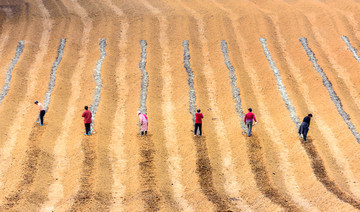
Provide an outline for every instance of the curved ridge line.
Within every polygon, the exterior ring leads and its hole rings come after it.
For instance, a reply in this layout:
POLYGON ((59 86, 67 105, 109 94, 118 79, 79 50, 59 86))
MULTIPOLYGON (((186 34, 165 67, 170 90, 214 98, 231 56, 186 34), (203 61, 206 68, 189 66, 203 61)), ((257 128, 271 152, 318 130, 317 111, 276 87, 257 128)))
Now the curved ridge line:
POLYGON ((149 78, 148 73, 145 68, 146 66, 146 59, 147 55, 146 50, 147 44, 146 40, 141 40, 140 42, 142 51, 141 52, 141 59, 139 65, 139 67, 142 73, 141 89, 140 104, 139 111, 142 113, 147 114, 146 102, 147 96, 147 90, 149 82, 149 78))
MULTIPOLYGON (((27 187, 33 184, 37 170, 38 170, 40 153, 42 152, 36 143, 30 142, 29 148, 26 152, 27 159, 25 163, 26 165, 24 169, 23 179, 21 180, 21 184, 17 188, 17 192, 11 195, 7 197, 6 196, 7 202, 5 206, 10 209, 16 205, 17 205, 20 200, 24 198, 24 192, 27 187)), ((49 83, 49 89, 45 95, 44 107, 47 109, 50 101, 51 95, 55 85, 56 75, 56 71, 61 61, 65 45, 66 39, 61 39, 60 45, 59 45, 57 58, 53 64, 51 71, 49 83)), ((45 131, 44 129, 40 130, 34 126, 30 134, 29 141, 37 141, 41 138, 45 131)))
MULTIPOLYGON (((141 161, 139 164, 141 173, 141 178, 140 182, 144 189, 141 189, 142 199, 144 201, 146 210, 156 211, 160 210, 159 202, 162 197, 158 192, 156 188, 156 177, 154 172, 155 168, 154 159, 156 151, 154 149, 154 144, 150 137, 145 138, 140 147, 141 161)), ((139 111, 145 114, 147 113, 146 101, 149 82, 149 77, 148 73, 145 68, 146 66, 146 62, 147 54, 146 50, 147 44, 146 40, 140 40, 141 50, 141 58, 139 63, 139 67, 142 73, 141 81, 141 85, 140 104, 139 111)), ((139 131, 141 131, 141 127, 139 124, 139 131)))
POLYGON ((128 31, 129 27, 128 20, 124 13, 119 7, 115 5, 109 0, 105 0, 105 1, 113 12, 122 20, 121 22, 120 39, 118 44, 118 48, 120 52, 119 57, 119 62, 115 68, 116 79, 115 80, 118 85, 117 88, 118 96, 117 108, 114 115, 115 117, 113 121, 114 128, 112 132, 111 138, 110 149, 110 157, 112 160, 112 170, 113 184, 111 187, 111 191, 114 202, 109 206, 109 211, 125 211, 124 209, 125 205, 123 197, 124 198, 127 187, 123 178, 126 171, 126 164, 129 158, 124 146, 124 138, 126 121, 126 116, 125 105, 128 98, 129 90, 128 85, 125 79, 127 74, 126 68, 127 60, 126 56, 124 54, 126 48, 127 50, 128 31))
POLYGON ((321 35, 321 31, 318 27, 314 26, 312 26, 312 31, 314 35, 315 40, 320 46, 322 50, 326 57, 326 61, 331 64, 331 68, 329 68, 337 77, 336 81, 340 81, 340 83, 344 83, 345 87, 345 89, 339 89, 339 93, 343 93, 346 97, 348 94, 351 98, 346 101, 351 103, 347 103, 349 104, 355 104, 357 109, 353 108, 358 111, 360 110, 360 97, 358 94, 358 90, 357 92, 356 87, 351 79, 352 78, 350 73, 348 73, 347 68, 344 67, 339 63, 337 58, 332 55, 334 54, 330 54, 331 50, 331 48, 325 40, 323 36, 321 35))
MULTIPOLYGON (((338 141, 330 128, 327 124, 321 117, 317 116, 316 121, 317 119, 318 126, 321 126, 320 133, 323 135, 324 139, 328 141, 331 153, 335 156, 332 158, 334 158, 339 167, 344 167, 344 170, 340 171, 345 178, 342 180, 345 180, 349 186, 350 191, 354 194, 356 198, 360 197, 360 189, 348 162, 348 161, 342 151, 338 146, 338 141)), ((281 49, 284 54, 283 56, 288 64, 290 72, 293 74, 295 80, 298 85, 300 90, 302 90, 302 98, 306 99, 305 103, 309 110, 316 113, 317 109, 315 107, 314 102, 310 98, 308 94, 309 90, 308 86, 304 84, 304 81, 301 75, 301 70, 297 67, 295 65, 292 60, 290 55, 287 51, 285 46, 286 42, 284 38, 281 35, 279 26, 275 23, 278 23, 278 18, 275 18, 275 22, 272 24, 276 25, 276 30, 278 39, 281 46, 281 49)), ((318 30, 313 27, 315 29, 314 34, 318 34, 318 30)), ((307 149, 304 150, 307 151, 307 149)))
MULTIPOLYGON (((256 138, 250 141, 247 145, 247 152, 252 173, 254 174, 254 186, 258 189, 262 199, 262 201, 268 201, 274 204, 272 209, 270 209, 268 204, 263 204, 259 201, 254 202, 257 206, 255 207, 263 207, 263 210, 284 210, 279 208, 275 209, 274 207, 284 207, 281 203, 279 199, 275 199, 274 196, 267 195, 275 191, 278 195, 278 191, 274 190, 270 180, 268 177, 265 163, 263 158, 256 157, 264 153, 260 144, 260 141, 256 138)), ((234 38, 237 48, 240 50, 239 42, 243 45, 245 53, 243 52, 241 53, 242 57, 242 61, 244 62, 244 67, 250 67, 251 71, 246 71, 251 79, 252 80, 257 81, 258 78, 256 74, 250 74, 251 73, 255 73, 255 69, 251 68, 252 62, 245 60, 246 51, 250 48, 248 48, 242 35, 235 33, 234 38)), ((211 1, 216 5, 223 11, 230 15, 229 17, 233 30, 236 31, 241 29, 237 21, 239 17, 235 18, 239 15, 235 13, 230 9, 225 8, 224 6, 214 0, 211 1)), ((258 100, 263 98, 260 96, 255 96, 257 102, 258 100)), ((256 84, 254 87, 258 87, 256 84)))
POLYGON ((106 50, 105 52, 106 44, 106 39, 102 38, 99 43, 101 54, 100 52, 100 57, 98 60, 96 64, 96 68, 94 70, 94 79, 96 83, 96 87, 94 96, 94 100, 90 107, 90 108, 92 115, 92 120, 91 131, 94 131, 94 122, 96 114, 99 104, 101 96, 102 83, 101 74, 101 69, 103 61, 106 55, 106 50))
MULTIPOLYGON (((69 126, 71 125, 75 112, 75 107, 71 107, 66 111, 61 129, 62 133, 55 142, 55 147, 54 158, 55 156, 54 168, 52 172, 52 176, 59 179, 49 186, 49 191, 47 199, 41 206, 40 211, 42 212, 55 210, 56 211, 65 211, 69 209, 67 204, 61 204, 64 197, 64 192, 66 184, 64 182, 66 170, 70 167, 71 158, 67 152, 66 147, 71 140, 72 132, 69 126)), ((69 4, 70 2, 65 5, 66 9, 80 18, 83 30, 79 39, 82 44, 78 52, 79 58, 74 67, 74 72, 71 78, 71 86, 72 88, 81 86, 79 84, 82 72, 86 71, 85 66, 88 57, 88 53, 89 34, 92 28, 92 23, 86 12, 76 0, 71 0, 71 7, 69 4)), ((75 89, 70 95, 68 105, 73 105, 80 97, 81 89, 75 89)), ((80 154, 85 155, 81 152, 80 142, 73 143, 73 149, 79 149, 80 154)), ((75 190, 79 190, 79 188, 81 183, 75 183, 76 188, 71 188, 75 190)))
POLYGON ((242 108, 242 102, 240 96, 240 90, 238 86, 237 85, 237 78, 235 74, 235 70, 230 61, 228 53, 228 49, 227 42, 224 40, 222 40, 221 43, 221 49, 223 53, 224 57, 224 61, 226 65, 229 70, 229 76, 231 80, 232 92, 233 98, 235 102, 235 107, 239 117, 240 117, 240 123, 243 130, 246 130, 247 128, 243 121, 242 121, 245 115, 245 114, 242 108))
POLYGON ((194 74, 191 68, 190 60, 189 47, 189 42, 188 40, 184 40, 182 44, 184 48, 184 66, 188 75, 188 84, 190 88, 189 93, 189 111, 192 116, 193 123, 195 120, 195 113, 196 107, 195 103, 196 99, 196 95, 194 87, 194 83, 193 78, 194 80, 194 74))
POLYGON ((357 53, 359 51, 351 45, 350 41, 347 37, 347 36, 342 35, 341 37, 344 42, 345 42, 348 47, 348 48, 352 53, 355 59, 360 63, 360 58, 357 53))
POLYGON ((5 79, 5 83, 2 89, 2 91, 0 95, 0 105, 7 94, 10 88, 10 83, 12 76, 12 72, 19 59, 19 58, 23 51, 24 43, 26 42, 22 41, 19 41, 17 46, 15 55, 8 69, 7 74, 5 79))
MULTIPOLYGON (((358 110, 360 108, 360 98, 351 79, 351 74, 347 73, 346 68, 339 64, 338 63, 336 57, 330 54, 331 50, 330 46, 326 43, 319 30, 316 26, 312 26, 312 30, 316 40, 325 54, 328 62, 330 63, 331 67, 337 76, 345 85, 346 89, 342 92, 347 92, 351 97, 350 101, 356 105, 358 110)), ((359 186, 358 185, 350 166, 348 162, 341 149, 338 145, 338 141, 335 137, 335 141, 328 140, 330 149, 335 160, 338 167, 342 167, 344 169, 339 173, 343 176, 346 183, 349 187, 350 194, 359 199, 360 192, 360 188, 355 188, 359 186)), ((334 136, 332 132, 324 133, 326 139, 328 139, 328 136, 332 137, 334 136)), ((321 128, 325 130, 326 124, 321 124, 318 122, 319 126, 323 126, 321 128)), ((319 119, 316 120, 319 121, 319 119)))
MULTIPOLYGON (((231 207, 238 207, 239 205, 234 202, 230 202, 232 198, 227 195, 234 196, 232 200, 237 200, 241 205, 243 201, 240 197, 239 199, 238 191, 240 188, 236 180, 235 176, 232 172, 233 168, 232 157, 226 153, 222 159, 222 173, 225 177, 224 184, 223 184, 225 192, 227 193, 225 197, 220 194, 215 188, 212 175, 213 175, 213 168, 211 164, 207 147, 206 138, 199 139, 194 139, 196 144, 197 154, 197 172, 199 177, 199 181, 202 191, 209 201, 220 211, 225 211, 232 210, 231 207)), ((221 121, 219 123, 215 123, 216 125, 216 139, 219 139, 219 137, 225 137, 226 132, 224 131, 224 127, 221 121)), ((224 145, 219 149, 222 153, 227 152, 227 153, 231 152, 229 145, 230 141, 226 138, 224 141, 224 145)), ((187 51, 187 55, 184 53, 184 59, 190 59, 190 55, 188 49, 188 42, 186 41, 183 49, 187 51)), ((210 96, 209 99, 215 98, 214 90, 208 87, 207 88, 210 96)), ((187 72, 190 74, 189 79, 193 80, 193 74, 190 68, 190 63, 189 60, 187 72)), ((218 113, 218 109, 214 102, 209 102, 212 109, 218 113)), ((246 205, 242 205, 239 207, 246 207, 249 212, 250 209, 246 205)), ((189 112, 195 113, 196 108, 189 112)), ((208 66, 203 69, 211 69, 208 66)), ((211 71, 208 75, 212 75, 211 71)), ((213 76, 209 76, 211 80, 213 76)), ((209 77, 205 79, 209 81, 209 77)), ((204 52, 203 55, 207 55, 204 52)), ((195 99, 190 99, 194 100, 195 103, 195 99)))
POLYGON ((49 88, 46 94, 45 95, 44 105, 46 112, 48 109, 48 107, 50 103, 52 91, 53 91, 55 84, 56 76, 56 72, 61 61, 63 55, 66 42, 66 39, 62 38, 58 48, 58 53, 57 57, 52 66, 50 75, 50 79, 48 87, 49 88))
POLYGON ((163 113, 162 114, 165 119, 164 121, 169 124, 168 129, 164 129, 164 133, 166 140, 166 148, 169 154, 167 161, 168 165, 167 169, 171 177, 172 189, 173 196, 174 200, 167 200, 170 201, 176 201, 176 202, 182 211, 194 211, 194 210, 185 197, 184 187, 181 182, 182 171, 181 164, 182 159, 177 148, 178 146, 178 140, 175 129, 177 128, 175 123, 176 121, 170 116, 168 114, 174 114, 174 107, 171 94, 172 90, 173 81, 171 73, 171 68, 169 62, 171 54, 169 48, 169 40, 167 36, 167 31, 169 22, 165 16, 161 14, 161 11, 156 7, 155 7, 145 0, 146 1, 142 1, 143 5, 158 19, 159 23, 159 35, 160 47, 162 51, 163 60, 163 64, 161 66, 161 73, 164 79, 163 83, 162 96, 164 100, 163 104, 161 105, 163 113))
MULTIPOLYGON (((35 93, 34 92, 36 81, 36 76, 39 71, 36 71, 42 66, 44 57, 48 51, 48 47, 51 28, 51 24, 46 23, 51 23, 50 16, 47 10, 43 6, 41 1, 37 0, 36 6, 40 9, 41 15, 43 18, 42 22, 43 28, 39 42, 39 51, 34 58, 34 61, 31 62, 29 67, 27 67, 27 72, 31 73, 28 77, 26 85, 25 99, 24 97, 21 102, 29 102, 29 94, 35 93)), ((2 162, 0 166, 0 191, 4 183, 2 178, 4 178, 7 172, 11 167, 12 163, 17 159, 13 155, 14 148, 19 145, 22 146, 23 144, 18 142, 20 138, 18 133, 21 129, 26 121, 22 113, 17 113, 13 120, 9 129, 8 134, 9 136, 7 141, 3 146, 0 153, 0 159, 2 162)), ((18 111, 24 111, 28 109, 28 104, 24 104, 20 103, 18 111)), ((30 138, 31 135, 29 131, 25 137, 30 138)), ((11 34, 12 28, 7 32, 11 34)), ((2 40, 7 40, 7 37, 2 40)))
POLYGON ((323 84, 325 86, 329 93, 331 99, 336 107, 338 112, 344 120, 347 125, 349 129, 356 139, 359 144, 360 142, 360 135, 357 131, 355 126, 351 121, 349 116, 344 110, 340 99, 337 95, 332 86, 332 84, 328 78, 323 70, 317 62, 315 55, 308 45, 307 39, 303 37, 302 36, 299 40, 303 47, 310 60, 313 64, 313 66, 322 78, 323 84))
POLYGON ((259 39, 263 48, 264 52, 265 55, 276 78, 278 87, 278 91, 279 89, 283 100, 286 105, 286 106, 290 113, 290 116, 294 123, 296 124, 297 128, 300 126, 300 121, 296 114, 295 109, 295 108, 291 102, 288 95, 286 91, 286 88, 282 81, 282 78, 278 69, 275 64, 269 51, 267 47, 266 40, 265 38, 261 38, 259 39))
MULTIPOLYGON (((278 69, 267 47, 266 39, 265 38, 261 38, 259 39, 263 48, 264 53, 274 74, 277 81, 278 86, 278 90, 280 91, 282 98, 287 108, 290 113, 290 116, 297 128, 300 126, 300 121, 296 114, 295 109, 287 93, 286 88, 282 80, 282 78, 278 69)), ((304 199, 300 196, 301 202, 305 202, 306 206, 302 204, 299 205, 303 206, 308 207, 313 207, 312 206, 308 201, 304 199)), ((313 208, 310 210, 317 210, 318 212, 318 209, 313 208)), ((293 179, 294 183, 296 183, 297 184, 295 179, 293 179)), ((286 155, 288 154, 287 152, 286 155)))
MULTIPOLYGON (((360 209, 360 203, 352 197, 343 191, 327 176, 325 168, 320 157, 315 149, 314 145, 308 145, 305 143, 303 144, 307 151, 310 156, 314 158, 313 163, 315 174, 328 190, 336 195, 342 201, 351 205, 356 209, 360 209)), ((303 37, 299 39, 301 43, 308 56, 310 61, 313 62, 314 69, 322 76, 324 86, 326 87, 330 95, 331 100, 333 101, 340 115, 344 118, 340 112, 342 111, 344 113, 348 116, 342 108, 341 102, 339 98, 336 94, 332 87, 331 83, 322 69, 317 62, 315 55, 312 51, 308 46, 307 39, 303 37)))
MULTIPOLYGON (((222 141, 222 145, 218 144, 218 150, 223 157, 221 159, 222 166, 221 175, 223 175, 223 184, 221 189, 224 189, 225 193, 217 190, 211 181, 215 178, 211 177, 209 185, 202 188, 212 192, 203 192, 208 198, 217 208, 217 210, 240 210, 251 211, 251 209, 246 201, 241 196, 241 192, 242 188, 234 172, 234 165, 232 157, 231 143, 228 137, 228 133, 223 120, 221 111, 218 105, 217 94, 216 92, 217 88, 216 84, 212 84, 216 81, 215 73, 210 62, 210 54, 209 43, 206 34, 206 25, 204 22, 205 17, 200 12, 190 8, 186 4, 182 4, 184 9, 191 13, 196 23, 196 30, 198 34, 201 51, 204 59, 202 67, 203 71, 204 71, 205 83, 208 96, 207 98, 212 109, 214 116, 219 117, 214 121, 215 127, 215 136, 217 141, 222 141)), ((201 182, 205 183, 209 180, 203 178, 201 182)), ((211 163, 209 163, 207 168, 212 169, 211 163)), ((206 141, 203 148, 206 150, 206 141)), ((207 153, 207 154, 209 158, 209 153, 207 153)))
MULTIPOLYGON (((231 83, 233 87, 233 95, 236 107, 236 111, 241 111, 241 113, 238 112, 238 113, 240 120, 241 125, 245 131, 246 127, 243 121, 244 115, 241 105, 241 101, 240 96, 239 89, 236 85, 236 78, 235 73, 234 75, 235 70, 231 63, 229 59, 227 45, 226 41, 223 40, 221 43, 222 50, 225 58, 225 62, 230 72, 230 77, 232 81, 231 83)), ((313 208, 311 204, 307 200, 302 197, 298 189, 298 185, 295 180, 293 176, 289 176, 287 181, 286 186, 288 190, 292 189, 297 188, 293 193, 294 198, 293 199, 294 202, 298 204, 305 209, 311 210, 318 211, 317 209, 313 208), (291 184, 293 185, 289 185, 289 183, 291 184)), ((289 159, 288 151, 285 151, 281 153, 281 157, 285 159, 282 171, 284 172, 286 177, 286 173, 294 173, 293 168, 289 163, 287 159, 288 157, 289 159)), ((275 141, 276 145, 281 145, 279 141, 275 141)), ((280 136, 276 133, 276 138, 280 136)), ((272 60, 271 55, 270 58, 267 58, 272 60)), ((268 51, 269 55, 271 54, 268 51)), ((282 83, 281 78, 280 81, 282 83)))

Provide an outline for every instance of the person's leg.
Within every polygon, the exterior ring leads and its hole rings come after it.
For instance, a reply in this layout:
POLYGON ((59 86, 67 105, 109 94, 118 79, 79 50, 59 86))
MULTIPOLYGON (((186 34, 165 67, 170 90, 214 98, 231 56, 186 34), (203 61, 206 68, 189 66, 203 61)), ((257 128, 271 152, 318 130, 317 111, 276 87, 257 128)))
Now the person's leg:
POLYGON ((252 129, 252 123, 254 122, 250 121, 247 123, 248 127, 248 137, 252 136, 251 135, 252 129))
POLYGON ((309 130, 308 126, 307 125, 304 129, 303 136, 305 142, 307 138, 307 134, 309 130))
POLYGON ((90 135, 90 130, 91 132, 90 125, 92 124, 88 123, 86 125, 85 123, 86 129, 86 134, 89 135, 90 135))
POLYGON ((85 134, 87 134, 88 133, 87 128, 87 124, 85 122, 84 126, 85 124, 85 134))
MULTIPOLYGON (((299 134, 301 138, 304 138, 304 136, 306 128, 308 128, 308 127, 307 123, 303 122, 302 122, 301 126, 300 124, 299 134)), ((305 142, 306 140, 306 134, 305 136, 305 142)))
POLYGON ((145 131, 145 135, 147 135, 147 131, 145 131))
POLYGON ((141 136, 144 135, 144 131, 141 131, 141 136))
POLYGON ((194 134, 195 135, 196 135, 198 126, 199 125, 195 123, 194 134))
POLYGON ((41 111, 40 112, 40 124, 43 125, 44 121, 44 119, 45 111, 43 110, 41 111))
POLYGON ((40 110, 39 116, 40 120, 39 125, 42 125, 43 121, 43 117, 41 112, 40 110))
POLYGON ((201 135, 202 137, 202 124, 199 124, 200 137, 201 135))

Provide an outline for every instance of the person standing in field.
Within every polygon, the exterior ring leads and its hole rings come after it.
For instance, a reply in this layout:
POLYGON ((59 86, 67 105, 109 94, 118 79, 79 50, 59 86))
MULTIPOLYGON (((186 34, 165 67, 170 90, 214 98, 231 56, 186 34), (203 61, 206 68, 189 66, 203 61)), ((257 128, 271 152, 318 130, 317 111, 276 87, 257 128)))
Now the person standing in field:
POLYGON ((202 120, 204 117, 202 113, 200 111, 202 110, 198 109, 197 108, 197 113, 195 113, 195 124, 194 135, 195 137, 197 133, 197 129, 199 129, 200 136, 202 136, 202 120))
POLYGON ((308 116, 304 117, 303 121, 299 128, 298 134, 304 139, 305 142, 306 140, 308 131, 309 131, 310 122, 312 117, 312 114, 308 114, 308 116))
POLYGON ((87 132, 83 135, 87 135, 90 136, 91 134, 91 128, 92 118, 92 114, 90 110, 88 110, 88 106, 85 106, 84 108, 85 110, 82 115, 83 118, 84 116, 85 132, 87 132))
POLYGON ((248 129, 248 132, 247 133, 249 138, 251 135, 253 123, 254 120, 256 125, 257 123, 257 121, 255 117, 254 113, 252 113, 252 109, 250 107, 248 110, 249 112, 245 115, 244 120, 245 123, 248 129))
POLYGON ((40 112, 39 115, 40 119, 40 123, 39 126, 43 126, 44 121, 45 111, 44 106, 39 102, 37 101, 33 102, 37 105, 40 112))
POLYGON ((139 111, 138 110, 137 114, 139 117, 139 121, 141 128, 141 136, 143 135, 147 135, 148 127, 148 120, 147 116, 139 111))

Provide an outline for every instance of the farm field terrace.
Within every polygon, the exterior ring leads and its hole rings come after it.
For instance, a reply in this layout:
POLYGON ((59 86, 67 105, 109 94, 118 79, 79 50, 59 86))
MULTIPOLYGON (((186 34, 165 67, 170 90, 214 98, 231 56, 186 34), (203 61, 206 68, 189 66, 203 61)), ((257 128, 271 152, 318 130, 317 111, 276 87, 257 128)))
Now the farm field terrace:
POLYGON ((0 211, 290 211, 360 211, 360 115, 360 56, 357 52, 360 47, 360 2, 353 0, 241 0, 183 0, 0 0, 0 211), (244 115, 248 112, 248 108, 252 108, 257 120, 251 138, 245 135, 244 115), (93 115, 92 136, 85 136, 82 113, 87 104, 93 115), (313 114, 307 143, 298 134, 298 129, 304 117, 309 113, 313 114), (203 115, 203 136, 194 136, 194 114, 199 107, 203 115), (140 136, 138 110, 149 117, 149 133, 145 136, 140 136), (36 123, 39 113, 35 100, 44 104, 46 111, 44 127, 36 123))

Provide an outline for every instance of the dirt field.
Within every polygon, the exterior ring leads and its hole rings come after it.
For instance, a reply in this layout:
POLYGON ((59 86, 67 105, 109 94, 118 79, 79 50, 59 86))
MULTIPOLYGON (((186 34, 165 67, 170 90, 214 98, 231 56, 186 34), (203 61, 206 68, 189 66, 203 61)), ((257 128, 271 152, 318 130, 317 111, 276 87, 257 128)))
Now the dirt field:
POLYGON ((360 211, 360 94, 360 56, 356 53, 360 46, 360 3, 355 0, 206 0, 101 0, 8 0, 0 3, 0 211, 290 211, 360 211), (250 138, 241 133, 246 129, 242 119, 250 106, 253 110, 258 121, 250 138), (85 137, 82 114, 84 105, 89 105, 94 115, 93 134, 85 137), (313 113, 308 142, 303 142, 296 131, 307 113, 313 113), (196 108, 200 108, 204 116, 202 137, 193 135, 193 116, 196 108), (139 137, 138 109, 149 116, 149 132, 147 136, 139 137), (35 123, 39 112, 34 100, 42 101, 48 109, 43 127, 35 123))

